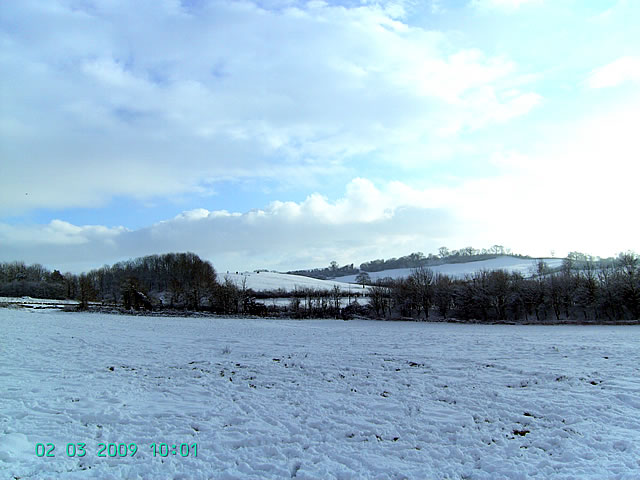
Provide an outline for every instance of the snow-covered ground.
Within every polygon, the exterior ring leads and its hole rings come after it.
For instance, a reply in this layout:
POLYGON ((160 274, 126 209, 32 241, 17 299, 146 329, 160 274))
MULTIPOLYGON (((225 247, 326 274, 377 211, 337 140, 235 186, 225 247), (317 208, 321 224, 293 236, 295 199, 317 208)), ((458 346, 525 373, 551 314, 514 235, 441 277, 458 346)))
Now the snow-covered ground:
POLYGON ((126 479, 403 479, 640 479, 640 327, 582 326, 494 326, 362 321, 305 321, 254 319, 130 317, 2 308, 0 312, 0 478, 126 479), (138 444, 135 456, 98 457, 99 444, 138 444), (153 456, 150 444, 189 445, 189 455, 153 456), (68 443, 84 445, 85 457, 66 455, 68 443), (53 443, 55 457, 36 456, 36 444, 43 455, 53 443))
POLYGON ((259 273, 251 272, 246 272, 242 273, 230 273, 226 274, 222 273, 218 274, 218 281, 222 282, 227 277, 236 284, 241 286, 244 279, 246 279, 246 286, 256 291, 272 290, 276 290, 280 288, 290 292, 298 288, 309 288, 330 290, 336 285, 344 291, 357 289, 358 285, 345 285, 344 281, 335 281, 318 279, 297 275, 272 272, 263 272, 259 273))
POLYGON ((61 308, 79 304, 79 301, 75 300, 40 299, 26 296, 20 297, 0 297, 0 307, 13 305, 25 307, 38 308, 61 308))
MULTIPOLYGON (((467 275, 484 270, 506 270, 510 272, 519 271, 523 276, 527 277, 531 275, 538 259, 529 259, 507 256, 502 256, 494 259, 463 263, 453 264, 447 264, 429 267, 433 271, 454 277, 461 278, 467 275)), ((375 280, 386 277, 397 278, 406 277, 410 275, 413 269, 409 268, 402 269, 394 269, 377 272, 369 272, 370 280, 375 280)), ((548 258, 543 261, 551 268, 559 267, 562 263, 562 259, 550 259, 548 258)), ((350 275, 335 278, 334 281, 354 283, 357 275, 350 275)))
MULTIPOLYGON (((296 288, 303 288, 307 287, 330 290, 337 284, 344 291, 350 289, 354 291, 361 286, 356 284, 356 275, 338 277, 333 280, 321 280, 303 276, 272 272, 264 272, 258 273, 252 272, 232 273, 219 273, 219 282, 226 277, 238 285, 246 279, 246 286, 256 291, 283 289, 287 291, 292 291, 296 288)), ((461 278, 468 274, 483 270, 495 270, 502 269, 521 272, 525 277, 530 275, 537 261, 536 259, 526 259, 508 256, 502 256, 495 259, 457 264, 448 264, 430 267, 433 271, 447 274, 451 276, 461 278)), ((413 269, 407 268, 405 269, 395 269, 369 273, 371 279, 375 281, 380 278, 387 277, 398 278, 408 276, 413 269)), ((550 267, 554 268, 561 265, 563 259, 543 259, 550 267)))

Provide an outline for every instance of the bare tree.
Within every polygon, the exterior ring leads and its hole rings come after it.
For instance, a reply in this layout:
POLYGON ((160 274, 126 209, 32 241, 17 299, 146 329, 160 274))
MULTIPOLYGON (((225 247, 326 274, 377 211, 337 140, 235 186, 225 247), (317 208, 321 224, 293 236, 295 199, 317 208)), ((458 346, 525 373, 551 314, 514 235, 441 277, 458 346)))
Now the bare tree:
POLYGON ((423 266, 421 266, 412 270, 409 278, 412 280, 415 296, 420 308, 424 311, 426 321, 429 317, 429 313, 433 300, 434 287, 433 284, 435 276, 433 270, 423 266))
POLYGON ((83 310, 87 310, 89 301, 94 300, 96 293, 90 279, 86 274, 82 274, 79 278, 79 297, 80 303, 79 308, 83 310))
POLYGON ((375 313, 377 317, 385 316, 388 305, 390 294, 389 287, 385 285, 379 281, 370 287, 369 292, 369 303, 375 313))
POLYGON ((487 291, 491 305, 495 311, 496 319, 501 320, 506 320, 506 308, 510 285, 510 274, 504 270, 495 270, 489 273, 487 291))
POLYGON ((618 254, 617 265, 621 277, 620 282, 620 294, 623 305, 628 309, 633 319, 640 319, 640 256, 632 252, 626 252, 618 254))
POLYGON ((355 281, 363 286, 363 288, 367 285, 371 284, 371 280, 370 275, 366 272, 360 272, 356 277, 355 281))
POLYGON ((342 291, 339 285, 334 285, 331 291, 331 298, 336 319, 338 318, 340 311, 342 295, 342 291))
POLYGON ((453 304, 453 286, 451 278, 449 276, 441 274, 437 274, 434 281, 433 298, 433 302, 441 316, 446 320, 447 315, 453 304))

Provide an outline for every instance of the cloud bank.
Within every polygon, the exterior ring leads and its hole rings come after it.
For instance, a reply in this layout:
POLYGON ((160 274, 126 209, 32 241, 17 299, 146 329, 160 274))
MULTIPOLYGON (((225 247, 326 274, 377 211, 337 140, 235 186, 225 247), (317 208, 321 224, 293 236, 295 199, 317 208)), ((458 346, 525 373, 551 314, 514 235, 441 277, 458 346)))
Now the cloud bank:
MULTIPOLYGON (((318 184, 319 179, 342 171, 364 155, 383 166, 399 161, 398 149, 427 150, 436 140, 502 123, 528 112, 539 104, 541 95, 523 86, 517 64, 502 56, 490 56, 473 47, 455 48, 444 33, 404 23, 402 4, 363 3, 352 7, 318 2, 180 2, 174 1, 112 2, 57 0, 49 2, 19 1, 0 9, 5 41, 0 66, 3 83, 3 108, 0 113, 3 165, 0 180, 0 216, 42 208, 93 207, 107 205, 114 196, 148 199, 210 192, 223 179, 253 178, 299 185, 318 184)), ((429 162, 428 153, 414 161, 429 162)))
POLYGON ((76 226, 56 219, 47 225, 27 226, 0 225, 0 243, 5 245, 0 260, 22 258, 29 262, 43 262, 57 268, 80 270, 104 258, 113 261, 154 253, 192 250, 225 269, 241 269, 259 266, 284 269, 308 266, 308 262, 326 263, 328 258, 352 262, 355 257, 364 259, 391 250, 403 251, 411 248, 424 237, 444 235, 447 221, 442 209, 431 207, 431 193, 417 191, 396 182, 379 189, 366 179, 356 178, 350 182, 343 197, 333 203, 319 194, 311 194, 302 202, 274 202, 264 208, 242 213, 201 209, 186 211, 175 217, 138 230, 129 230, 122 227, 76 226))
POLYGON ((155 253, 175 251, 192 251, 210 260, 222 271, 261 268, 285 270, 326 265, 331 259, 343 264, 409 254, 414 251, 435 252, 443 245, 453 248, 484 247, 500 243, 522 253, 544 256, 554 251, 559 256, 574 250, 610 255, 639 246, 633 243, 640 237, 640 227, 634 216, 640 167, 634 160, 636 139, 634 118, 640 103, 640 96, 624 108, 613 110, 608 115, 589 118, 575 126, 571 136, 561 146, 535 156, 512 152, 494 157, 493 162, 501 171, 500 175, 468 180, 456 185, 418 189, 398 180, 377 184, 365 178, 355 178, 349 182, 342 196, 333 201, 317 193, 310 194, 302 201, 275 201, 262 208, 244 212, 212 211, 202 208, 186 211, 170 219, 134 231, 123 227, 78 226, 57 219, 46 225, 11 225, 0 222, 0 261, 19 259, 74 271, 97 267, 102 263, 155 253))

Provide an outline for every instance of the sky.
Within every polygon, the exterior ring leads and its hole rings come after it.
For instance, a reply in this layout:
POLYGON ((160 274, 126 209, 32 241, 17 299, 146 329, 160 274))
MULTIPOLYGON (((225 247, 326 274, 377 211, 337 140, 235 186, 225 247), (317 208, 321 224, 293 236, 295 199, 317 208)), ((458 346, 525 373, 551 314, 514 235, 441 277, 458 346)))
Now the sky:
POLYGON ((640 251, 638 208, 640 93, 640 4, 634 0, 398 0, 394 1, 196 0, 12 0, 0 3, 0 261, 26 261, 74 273, 147 254, 191 251, 212 262, 219 271, 263 268, 282 270, 352 263, 448 248, 506 246, 514 252, 536 256, 563 256, 573 250, 604 257, 628 250, 640 251))

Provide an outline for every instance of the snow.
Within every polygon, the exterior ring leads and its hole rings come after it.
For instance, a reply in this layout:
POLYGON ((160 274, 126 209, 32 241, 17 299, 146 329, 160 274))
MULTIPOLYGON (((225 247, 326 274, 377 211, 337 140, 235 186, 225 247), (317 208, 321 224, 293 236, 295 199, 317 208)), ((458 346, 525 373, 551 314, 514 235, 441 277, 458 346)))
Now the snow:
POLYGON ((61 308, 80 304, 77 300, 68 300, 46 299, 35 298, 27 296, 19 297, 0 297, 0 307, 9 306, 18 306, 34 308, 61 308))
POLYGON ((405 322, 142 317, 0 308, 0 478, 126 479, 353 479, 507 479, 640 479, 640 327, 471 325, 405 322), (152 457, 150 443, 197 443, 197 457, 152 457), (97 457, 98 443, 137 443, 138 451, 134 457, 97 457), (35 456, 36 443, 57 445, 54 458, 35 456), (67 457, 65 445, 86 443, 86 457, 67 457))
MULTIPOLYGON (((467 275, 484 270, 506 270, 510 272, 518 271, 525 277, 530 276, 538 259, 530 259, 507 256, 502 256, 494 259, 463 263, 453 264, 446 264, 428 267, 435 272, 446 274, 453 277, 462 278, 467 275)), ((385 277, 398 278, 408 277, 414 269, 410 268, 404 268, 402 269, 393 269, 377 272, 368 272, 372 281, 385 277)), ((545 263, 551 268, 559 267, 562 263, 562 259, 551 259, 545 258, 545 263)), ((356 275, 350 275, 334 278, 335 281, 351 283, 355 282, 356 275)))
MULTIPOLYGON (((237 285, 242 285, 242 281, 246 280, 247 287, 255 291, 276 290, 280 288, 290 292, 297 288, 308 287, 318 289, 331 290, 336 284, 344 291, 350 290, 355 291, 362 287, 356 283, 356 275, 338 277, 332 280, 323 280, 303 276, 273 272, 244 272, 240 273, 219 273, 219 281, 223 281, 226 276, 237 285)), ((508 256, 502 256, 494 259, 456 264, 447 264, 430 267, 433 271, 447 274, 451 276, 460 278, 481 270, 495 270, 502 269, 521 272, 525 277, 530 275, 538 259, 530 259, 508 256)), ((406 277, 411 274, 412 268, 395 269, 378 272, 369 272, 371 280, 387 277, 397 278, 406 277)), ((563 259, 543 259, 552 269, 561 265, 563 259)))
POLYGON ((243 279, 246 279, 246 286, 256 291, 272 290, 276 290, 280 288, 290 292, 297 288, 312 288, 316 289, 331 290, 334 286, 338 286, 343 291, 358 289, 358 285, 346 286, 344 281, 323 280, 297 275, 272 272, 263 272, 259 273, 251 272, 218 274, 218 281, 223 282, 225 277, 229 278, 232 282, 241 287, 243 279))

